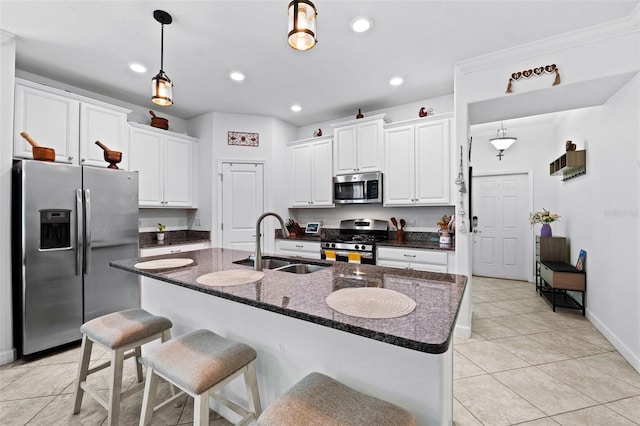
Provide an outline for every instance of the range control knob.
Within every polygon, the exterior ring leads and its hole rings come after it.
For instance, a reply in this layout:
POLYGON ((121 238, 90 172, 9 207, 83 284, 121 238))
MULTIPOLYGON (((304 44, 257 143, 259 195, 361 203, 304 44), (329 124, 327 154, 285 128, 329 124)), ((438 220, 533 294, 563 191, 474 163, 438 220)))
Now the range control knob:
POLYGON ((367 247, 363 245, 359 248, 361 248, 361 250, 365 250, 366 248, 367 247))
POLYGON ((335 248, 335 243, 332 243, 331 246, 333 248, 335 248))
POLYGON ((358 250, 359 249, 359 245, 355 245, 355 249, 358 250))

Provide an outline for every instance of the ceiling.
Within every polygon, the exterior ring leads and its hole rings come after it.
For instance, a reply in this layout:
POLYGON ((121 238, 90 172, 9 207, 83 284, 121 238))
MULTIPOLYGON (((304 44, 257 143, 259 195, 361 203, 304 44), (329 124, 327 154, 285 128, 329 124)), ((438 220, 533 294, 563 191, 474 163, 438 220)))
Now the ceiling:
POLYGON ((159 113, 188 119, 212 111, 269 115, 299 126, 355 115, 359 107, 364 112, 453 93, 453 66, 456 62, 630 15, 640 0, 435 1, 365 1, 313 0, 318 10, 318 43, 311 51, 302 52, 291 49, 287 43, 287 0, 179 1, 20 1, 0 0, 0 29, 16 35, 16 67, 22 70, 141 106, 153 107, 159 113), (154 9, 165 10, 173 16, 173 23, 165 27, 164 70, 174 83, 174 105, 161 108, 150 103, 151 79, 160 69, 160 24, 153 19, 154 9), (374 21, 369 32, 358 34, 349 29, 349 22, 357 15, 366 15, 374 21), (137 75, 128 68, 133 61, 147 66, 147 73, 137 75), (230 71, 242 71, 247 77, 241 84, 228 78, 230 71), (402 76, 404 84, 393 88, 388 82, 393 76, 402 76), (302 110, 296 113, 289 110, 292 104, 301 104, 302 110))

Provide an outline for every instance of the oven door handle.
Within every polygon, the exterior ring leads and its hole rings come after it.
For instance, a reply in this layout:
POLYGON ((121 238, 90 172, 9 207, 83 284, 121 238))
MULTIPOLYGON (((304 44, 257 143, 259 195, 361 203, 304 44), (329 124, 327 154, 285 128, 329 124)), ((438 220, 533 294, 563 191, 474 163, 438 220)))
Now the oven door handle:
MULTIPOLYGON (((349 253, 358 253, 363 258, 372 259, 373 257, 373 253, 371 252, 347 251, 349 250, 341 250, 339 251, 335 251, 336 256, 347 257, 349 253)), ((322 253, 323 255, 324 253, 324 249, 322 253)))

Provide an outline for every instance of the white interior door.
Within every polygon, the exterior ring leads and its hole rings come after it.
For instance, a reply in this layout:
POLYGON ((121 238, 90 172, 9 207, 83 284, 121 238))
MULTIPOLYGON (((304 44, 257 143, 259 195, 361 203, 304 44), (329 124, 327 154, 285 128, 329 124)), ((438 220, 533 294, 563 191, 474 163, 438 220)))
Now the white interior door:
POLYGON ((264 211, 264 168, 262 163, 222 163, 222 247, 240 250, 255 251, 255 221, 264 211))
POLYGON ((528 199, 528 174, 515 174, 484 176, 473 177, 472 188, 473 217, 477 219, 477 223, 474 227, 473 246, 473 275, 521 280, 528 280, 527 269, 528 199))

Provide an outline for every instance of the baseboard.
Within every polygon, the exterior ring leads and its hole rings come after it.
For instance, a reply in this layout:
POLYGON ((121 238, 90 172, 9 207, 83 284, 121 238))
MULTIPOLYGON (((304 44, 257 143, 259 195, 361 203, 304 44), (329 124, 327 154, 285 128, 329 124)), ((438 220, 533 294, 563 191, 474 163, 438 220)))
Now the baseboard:
POLYGON ((12 362, 16 359, 16 350, 14 348, 0 352, 0 365, 8 364, 12 362))
POLYGON ((470 338, 471 336, 471 327, 467 326, 460 325, 456 325, 454 331, 455 336, 456 336, 464 338, 470 338))
POLYGON ((587 308, 586 315, 587 317, 598 330, 616 349, 639 374, 640 372, 640 354, 633 353, 633 351, 619 339, 618 339, 616 335, 594 315, 587 308))

